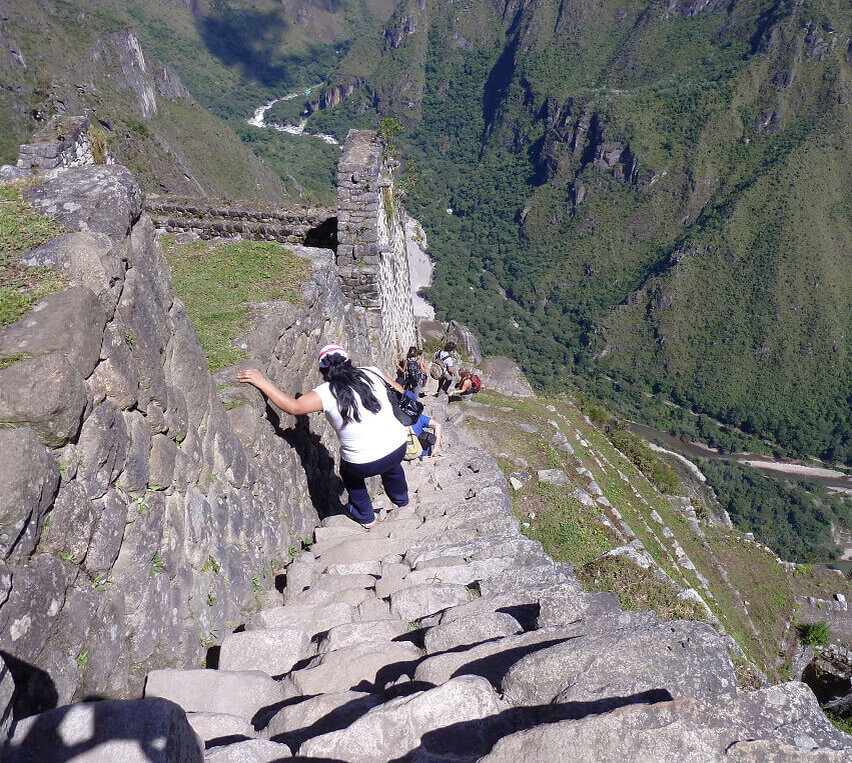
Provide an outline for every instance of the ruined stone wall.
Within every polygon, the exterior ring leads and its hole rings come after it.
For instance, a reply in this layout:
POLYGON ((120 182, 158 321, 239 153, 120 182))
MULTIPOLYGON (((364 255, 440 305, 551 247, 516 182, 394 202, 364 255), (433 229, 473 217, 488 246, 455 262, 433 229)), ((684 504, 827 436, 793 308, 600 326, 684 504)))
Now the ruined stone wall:
MULTIPOLYGON (((320 413, 299 421, 275 415, 255 390, 237 384, 233 367, 213 378, 184 308, 172 291, 170 273, 150 218, 142 213, 144 195, 130 173, 121 166, 72 168, 25 192, 35 210, 54 214, 68 231, 27 255, 26 264, 58 267, 69 279, 69 288, 41 299, 27 315, 0 332, 0 355, 11 361, 0 372, 0 657, 0 732, 10 722, 12 685, 17 717, 90 696, 136 696, 148 669, 169 666, 201 667, 208 648, 263 606, 277 572, 343 489, 333 475, 337 441, 320 413)), ((303 288, 301 304, 265 304, 243 344, 253 363, 290 393, 306 392, 320 381, 316 365, 317 349, 327 341, 345 342, 357 360, 369 356, 364 324, 342 295, 331 250, 297 248, 298 253, 313 260, 313 275, 303 288)))
POLYGON ((334 245, 336 241, 336 210, 324 207, 297 206, 286 208, 211 199, 178 199, 152 196, 146 199, 145 209, 157 227, 171 233, 192 233, 203 239, 222 237, 239 237, 243 239, 273 241, 281 243, 298 243, 334 245))
MULTIPOLYGON (((39 171, 60 168, 85 166, 98 163, 88 133, 90 122, 87 117, 55 116, 45 127, 33 135, 31 143, 20 146, 17 168, 27 171, 39 171)), ((115 161, 107 148, 100 163, 111 164, 115 161)))
POLYGON ((338 173, 338 237, 337 262, 344 293, 365 310, 368 326, 375 340, 378 354, 377 360, 392 364, 409 346, 417 343, 402 211, 394 193, 393 172, 395 162, 387 157, 382 144, 375 132, 352 130, 345 143, 338 173))

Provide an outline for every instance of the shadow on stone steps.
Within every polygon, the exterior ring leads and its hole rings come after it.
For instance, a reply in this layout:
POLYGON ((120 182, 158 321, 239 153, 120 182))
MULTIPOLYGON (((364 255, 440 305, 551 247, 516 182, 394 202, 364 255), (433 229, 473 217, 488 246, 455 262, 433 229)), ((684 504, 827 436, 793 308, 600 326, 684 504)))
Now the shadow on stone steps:
POLYGON ((592 701, 510 708, 494 716, 449 725, 424 734, 419 747, 388 763, 398 763, 421 759, 439 759, 441 755, 453 759, 473 759, 488 754, 496 743, 505 736, 538 726, 568 720, 576 720, 632 705, 648 705, 672 700, 670 693, 663 689, 654 689, 630 695, 613 697, 592 701))

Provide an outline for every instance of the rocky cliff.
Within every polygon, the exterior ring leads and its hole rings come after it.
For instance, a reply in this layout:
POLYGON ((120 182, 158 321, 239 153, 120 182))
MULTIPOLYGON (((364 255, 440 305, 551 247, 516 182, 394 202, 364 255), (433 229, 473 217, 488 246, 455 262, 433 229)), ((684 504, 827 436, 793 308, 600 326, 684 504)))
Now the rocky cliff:
MULTIPOLYGON (((336 499, 332 452, 321 417, 293 423, 268 416, 259 396, 226 387, 234 378, 226 373, 217 387, 180 301, 173 294, 170 275, 150 219, 142 213, 143 195, 132 175, 120 166, 70 169, 26 192, 32 207, 59 219, 67 231, 27 256, 27 264, 54 267, 66 275, 71 288, 43 298, 26 317, 0 331, 0 352, 8 361, 0 372, 0 462, 0 548, 3 558, 0 615, 0 649, 15 683, 15 713, 25 715, 89 696, 135 697, 151 667, 201 665, 207 648, 262 606, 278 572, 336 499)), ((308 389, 317 382, 316 351, 326 340, 342 341, 363 357, 367 354, 366 338, 344 300, 330 250, 298 248, 314 264, 299 305, 263 305, 246 345, 269 375, 288 389, 308 389)))

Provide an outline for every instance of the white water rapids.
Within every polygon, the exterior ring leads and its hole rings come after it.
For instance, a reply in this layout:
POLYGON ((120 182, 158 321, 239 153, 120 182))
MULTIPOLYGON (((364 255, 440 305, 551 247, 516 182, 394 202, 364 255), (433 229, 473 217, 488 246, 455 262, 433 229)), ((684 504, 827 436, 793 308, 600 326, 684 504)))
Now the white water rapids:
POLYGON ((331 145, 338 145, 337 139, 331 135, 320 133, 305 133, 307 119, 302 119, 297 125, 273 123, 267 124, 265 120, 265 114, 273 106, 280 101, 288 101, 305 94, 323 85, 319 84, 299 90, 271 100, 263 106, 256 109, 252 118, 246 120, 249 125, 260 128, 270 127, 277 131, 295 135, 305 134, 319 139, 331 145))

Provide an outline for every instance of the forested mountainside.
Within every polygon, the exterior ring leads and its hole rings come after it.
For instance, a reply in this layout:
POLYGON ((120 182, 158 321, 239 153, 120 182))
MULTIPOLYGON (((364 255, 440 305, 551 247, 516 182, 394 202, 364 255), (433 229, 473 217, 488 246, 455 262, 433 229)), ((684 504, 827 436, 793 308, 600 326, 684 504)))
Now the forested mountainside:
POLYGON ((479 332, 488 350, 514 355, 540 385, 579 384, 645 420, 727 448, 771 440, 782 451, 848 462, 852 457, 852 258, 852 172, 850 88, 852 10, 842 1, 697 0, 457 2, 414 0, 400 3, 384 31, 357 40, 329 81, 322 102, 331 108, 311 116, 313 128, 343 134, 349 126, 393 115, 408 129, 399 141, 409 161, 408 181, 420 179, 408 204, 423 221, 438 268, 430 295, 441 314, 461 317, 479 332))
POLYGON ((392 11, 392 0, 290 0, 286 2, 223 0, 0 0, 0 162, 14 162, 19 147, 52 113, 87 114, 102 130, 119 162, 131 168, 151 191, 238 198, 330 200, 338 151, 309 137, 269 135, 244 123, 258 106, 296 86, 318 82, 346 51, 349 39, 382 23, 392 11))

